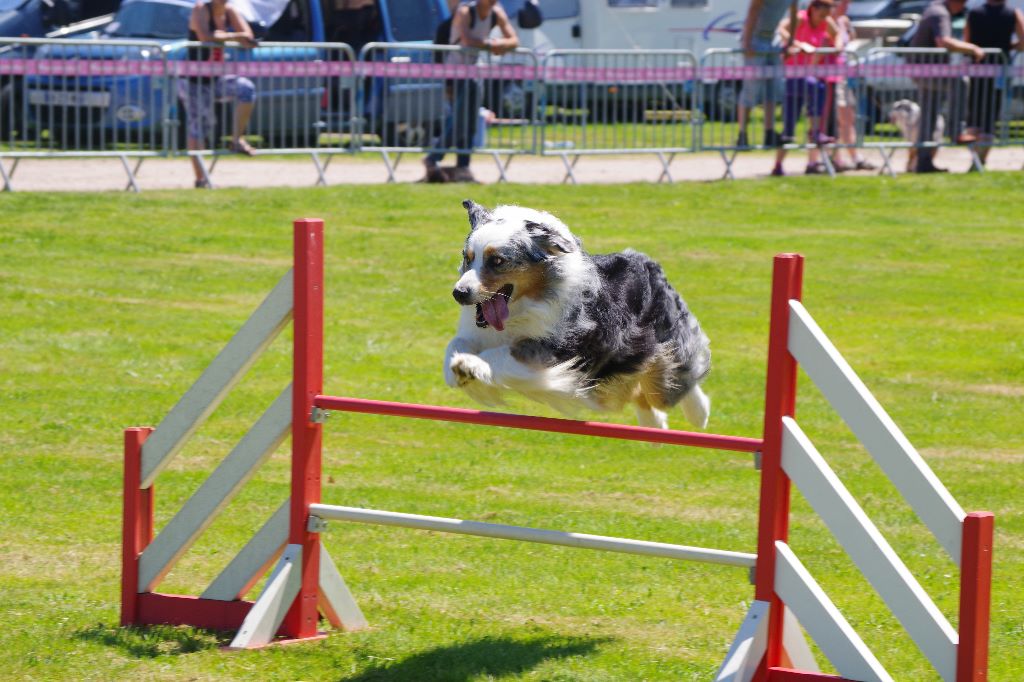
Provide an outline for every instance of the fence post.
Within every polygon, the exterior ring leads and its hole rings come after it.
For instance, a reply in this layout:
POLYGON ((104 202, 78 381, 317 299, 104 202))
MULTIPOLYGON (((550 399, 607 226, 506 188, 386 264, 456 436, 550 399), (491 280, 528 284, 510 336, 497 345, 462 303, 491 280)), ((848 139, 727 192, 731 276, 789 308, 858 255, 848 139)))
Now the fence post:
POLYGON ((317 632, 320 547, 319 534, 307 531, 308 508, 311 504, 320 502, 322 425, 310 421, 314 397, 322 392, 323 366, 323 220, 303 219, 294 222, 294 314, 291 500, 288 544, 301 545, 301 588, 282 625, 283 634, 296 639, 314 637, 317 632))
POLYGON ((122 627, 138 623, 138 557, 153 539, 153 487, 140 489, 142 445, 154 429, 150 427, 133 427, 124 430, 124 452, 122 572, 121 612, 120 621, 122 627))
POLYGON ((961 577, 959 619, 959 641, 957 653, 957 682, 983 682, 987 679, 994 524, 994 515, 989 512, 975 512, 967 515, 963 523, 963 539, 961 553, 961 577))
POLYGON ((765 679, 767 668, 783 665, 783 626, 784 606, 775 592, 776 541, 787 541, 790 503, 790 480, 781 467, 782 417, 795 415, 797 363, 788 350, 789 300, 801 298, 803 265, 803 257, 798 254, 780 254, 774 258, 766 385, 764 427, 757 554, 755 574, 755 600, 770 602, 767 646, 765 656, 758 669, 757 679, 765 679))

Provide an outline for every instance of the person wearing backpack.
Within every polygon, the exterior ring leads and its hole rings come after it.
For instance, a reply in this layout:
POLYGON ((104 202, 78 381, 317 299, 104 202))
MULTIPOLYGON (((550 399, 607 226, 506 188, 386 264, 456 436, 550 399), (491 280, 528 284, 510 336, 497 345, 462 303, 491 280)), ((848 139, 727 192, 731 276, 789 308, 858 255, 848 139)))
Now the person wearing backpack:
MULTIPOLYGON (((481 84, 473 77, 453 78, 453 114, 446 122, 441 136, 434 144, 435 150, 424 159, 427 182, 474 182, 470 167, 471 153, 481 101, 481 84), (445 173, 438 165, 452 146, 457 150, 457 166, 449 173, 445 173)), ((462 50, 445 53, 445 62, 449 64, 475 65, 481 51, 500 56, 518 47, 518 37, 505 11, 497 0, 477 0, 459 4, 453 12, 448 44, 460 46, 462 50), (489 37, 495 27, 501 32, 501 38, 489 37)))

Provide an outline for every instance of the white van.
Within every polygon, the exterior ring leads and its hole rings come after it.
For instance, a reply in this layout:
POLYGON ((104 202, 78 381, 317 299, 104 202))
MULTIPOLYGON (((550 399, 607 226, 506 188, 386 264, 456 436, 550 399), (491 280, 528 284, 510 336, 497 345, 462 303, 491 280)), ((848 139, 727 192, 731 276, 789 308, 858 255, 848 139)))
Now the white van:
MULTIPOLYGON (((518 29, 521 45, 544 54, 554 49, 677 49, 693 51, 698 57, 706 50, 712 48, 737 48, 750 0, 541 0, 540 5, 544 18, 542 25, 534 30, 518 29)), ((502 0, 503 5, 512 17, 524 0, 502 0)))

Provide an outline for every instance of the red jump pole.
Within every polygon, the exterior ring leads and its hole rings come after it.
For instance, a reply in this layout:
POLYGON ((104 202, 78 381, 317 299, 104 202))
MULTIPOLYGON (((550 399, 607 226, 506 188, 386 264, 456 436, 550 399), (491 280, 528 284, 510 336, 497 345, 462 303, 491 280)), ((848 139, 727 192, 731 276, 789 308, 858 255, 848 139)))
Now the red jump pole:
POLYGON ((956 682, 983 682, 987 680, 994 528, 994 515, 989 512, 975 512, 967 515, 963 523, 961 557, 961 578, 959 620, 959 637, 956 682))
POLYGON ((124 457, 122 561, 121 626, 140 624, 138 598, 138 557, 153 539, 153 487, 140 489, 142 445, 154 429, 149 427, 133 427, 124 430, 124 457))
POLYGON ((782 417, 795 415, 797 376, 797 363, 788 350, 789 304, 790 299, 800 300, 802 291, 803 257, 798 254, 781 254, 774 257, 766 386, 757 554, 758 558, 755 573, 755 599, 770 602, 766 653, 755 679, 765 680, 769 669, 786 665, 782 643, 783 605, 775 593, 775 541, 788 541, 790 498, 790 480, 781 467, 782 417))
POLYGON ((302 545, 301 588, 282 625, 281 634, 294 639, 308 638, 317 635, 320 543, 319 534, 307 532, 308 506, 321 501, 321 457, 322 425, 310 421, 314 398, 323 391, 323 221, 318 219, 302 219, 294 222, 294 313, 292 455, 289 543, 302 545))

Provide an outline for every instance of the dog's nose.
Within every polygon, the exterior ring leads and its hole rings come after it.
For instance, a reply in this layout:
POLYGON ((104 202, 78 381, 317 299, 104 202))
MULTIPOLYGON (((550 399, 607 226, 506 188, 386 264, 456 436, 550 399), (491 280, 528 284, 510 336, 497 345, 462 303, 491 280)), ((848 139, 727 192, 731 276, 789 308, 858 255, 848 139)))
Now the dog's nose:
POLYGON ((453 296, 458 303, 462 305, 467 305, 471 303, 472 295, 468 288, 460 287, 458 286, 453 289, 453 296))

